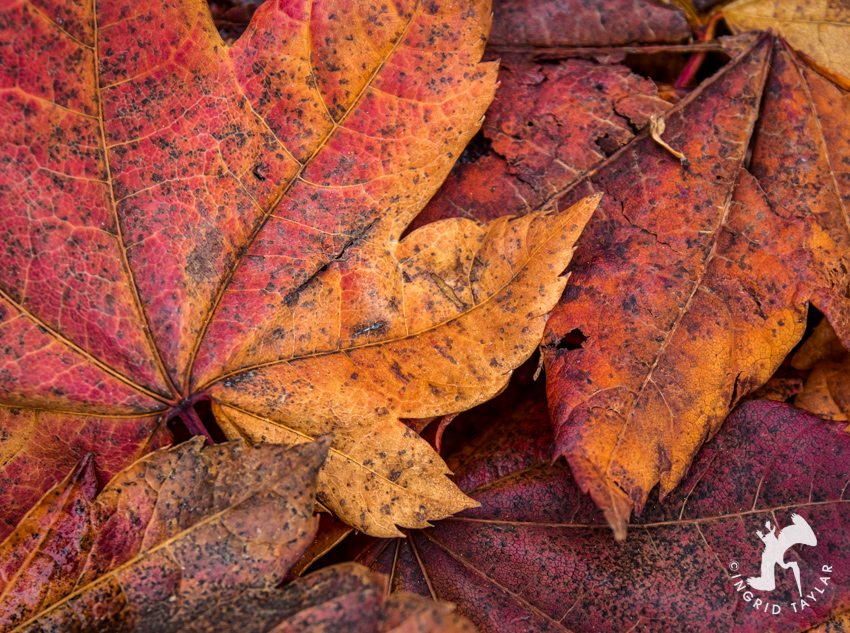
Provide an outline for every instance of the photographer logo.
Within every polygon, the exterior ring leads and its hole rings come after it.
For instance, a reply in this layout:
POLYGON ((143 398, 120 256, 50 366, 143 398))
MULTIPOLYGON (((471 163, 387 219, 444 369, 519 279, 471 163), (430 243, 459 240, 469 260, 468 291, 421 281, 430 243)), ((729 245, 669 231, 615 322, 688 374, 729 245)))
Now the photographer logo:
POLYGON ((765 522, 766 532, 759 530, 755 532, 763 545, 759 575, 746 577, 736 561, 732 561, 729 566, 736 591, 742 593, 742 597, 752 608, 775 616, 780 614, 786 607, 796 613, 811 607, 824 594, 829 582, 832 569, 831 565, 823 565, 819 576, 812 586, 804 589, 798 562, 785 560, 786 555, 792 547, 803 545, 813 547, 817 546, 817 538, 812 528, 804 518, 796 514, 791 514, 791 524, 777 532, 778 526, 772 525, 769 520, 765 522), (782 570, 791 570, 796 582, 797 600, 785 605, 771 599, 769 592, 776 590, 777 567, 782 570))

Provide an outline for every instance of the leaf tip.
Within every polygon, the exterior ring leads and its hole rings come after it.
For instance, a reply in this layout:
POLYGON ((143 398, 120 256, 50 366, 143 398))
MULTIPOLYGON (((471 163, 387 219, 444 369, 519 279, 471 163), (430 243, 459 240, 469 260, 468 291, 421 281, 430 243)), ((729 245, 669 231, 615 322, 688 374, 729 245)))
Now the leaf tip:
POLYGON ((326 453, 333 443, 334 437, 334 433, 328 433, 320 436, 314 441, 320 449, 324 449, 326 453))
POLYGON ((586 198, 589 205, 593 206, 595 210, 605 193, 600 191, 586 198))
POLYGON ((613 533, 615 540, 621 542, 626 540, 628 521, 625 519, 618 513, 616 508, 609 508, 604 511, 605 517, 613 533))
POLYGON ((74 472, 74 476, 87 476, 94 473, 95 465, 95 454, 91 451, 87 451, 79 461, 73 472, 74 472))
POLYGON ((462 507, 455 512, 461 512, 468 509, 472 509, 481 507, 481 503, 463 493, 461 493, 461 505, 462 507))
POLYGON ((580 229, 579 234, 583 229, 596 210, 604 194, 603 192, 599 192, 582 199, 558 215, 563 218, 572 217, 578 219, 579 222, 576 228, 580 229))
POLYGON ((312 442, 310 442, 308 452, 317 458, 317 465, 320 469, 324 464, 328 455, 334 439, 334 435, 329 433, 320 436, 312 442))

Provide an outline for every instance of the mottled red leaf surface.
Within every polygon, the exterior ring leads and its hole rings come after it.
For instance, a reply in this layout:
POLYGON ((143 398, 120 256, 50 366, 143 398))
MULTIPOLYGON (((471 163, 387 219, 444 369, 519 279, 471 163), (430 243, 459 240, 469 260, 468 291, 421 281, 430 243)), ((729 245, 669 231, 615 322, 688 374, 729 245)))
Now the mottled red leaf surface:
POLYGON ((0 631, 84 631, 179 630, 215 601, 231 599, 236 591, 276 586, 315 536, 318 520, 313 515, 317 475, 327 455, 330 439, 291 447, 268 445, 249 447, 238 441, 203 448, 201 437, 182 445, 153 452, 117 475, 98 495, 91 455, 86 457, 68 478, 47 494, 24 518, 0 547, 0 631))
MULTIPOLYGON (((691 35, 684 11, 674 5, 664 5, 646 0, 550 0, 532 3, 513 0, 494 0, 495 27, 490 38, 495 45, 566 46, 607 46, 630 43, 658 43, 683 41, 691 35)), ((209 0, 214 21, 223 38, 238 38, 245 29, 258 5, 262 5, 264 0, 246 2, 242 0, 209 0)))
POLYGON ((591 200, 564 214, 541 214, 485 226, 468 221, 444 222, 400 240, 403 230, 434 193, 477 128, 495 89, 496 63, 480 63, 491 18, 488 0, 353 5, 284 0, 263 3, 243 36, 230 47, 221 40, 203 0, 90 5, 58 0, 35 5, 19 1, 4 4, 0 16, 0 120, 2 124, 0 249, 0 429, 2 534, 87 451, 94 451, 102 482, 141 454, 169 440, 163 422, 179 418, 195 433, 202 431, 195 406, 211 399, 226 437, 291 444, 334 433, 334 448, 319 484, 321 501, 350 524, 377 535, 397 535, 396 524, 418 528, 471 504, 451 483, 441 458, 399 419, 452 414, 495 395, 539 343, 548 313, 560 295, 573 243, 596 204, 591 200))
POLYGON ((424 531, 411 531, 407 539, 376 542, 358 558, 378 571, 392 574, 393 590, 413 592, 457 603, 458 611, 484 632, 601 631, 802 631, 848 608, 850 597, 850 553, 845 535, 850 509, 844 495, 850 476, 850 437, 841 424, 824 421, 783 403, 747 402, 731 416, 714 439, 703 447, 682 485, 661 503, 654 493, 626 542, 615 541, 602 512, 578 489, 563 461, 550 466, 547 408, 542 389, 534 387, 499 417, 492 418, 486 431, 447 459, 459 485, 482 505, 424 531), (817 546, 794 546, 784 557, 798 566, 807 606, 801 605, 792 568, 776 568, 776 588, 770 592, 736 587, 738 580, 759 576, 763 545, 756 533, 768 520, 780 529, 789 525, 794 512, 804 518, 816 534, 817 546))
POLYGON ((494 45, 516 45, 540 47, 557 46, 613 46, 632 43, 666 43, 686 40, 691 34, 684 11, 673 3, 667 4, 643 0, 493 0, 494 25, 489 42, 494 45))
POLYGON ((247 633, 311 633, 317 631, 328 633, 467 633, 475 630, 467 620, 454 614, 452 605, 437 602, 409 593, 387 594, 389 578, 353 563, 343 563, 311 574, 277 590, 247 590, 230 603, 214 605, 187 628, 186 632, 226 632, 237 630, 247 633))
POLYGON ((44 492, 74 469, 76 462, 90 452, 98 454, 94 469, 100 483, 105 484, 122 469, 146 453, 170 443, 171 438, 159 415, 124 416, 74 415, 61 412, 6 407, 0 406, 0 496, 0 537, 7 536, 21 516, 36 503, 44 492))

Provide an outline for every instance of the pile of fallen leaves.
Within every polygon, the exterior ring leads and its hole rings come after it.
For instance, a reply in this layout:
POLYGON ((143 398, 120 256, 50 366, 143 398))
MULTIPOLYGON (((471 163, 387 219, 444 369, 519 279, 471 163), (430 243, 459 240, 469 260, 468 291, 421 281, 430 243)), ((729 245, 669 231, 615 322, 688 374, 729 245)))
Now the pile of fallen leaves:
POLYGON ((844 498, 850 472, 850 297, 850 3, 765 0, 679 0, 427 0, 384 3, 204 0, 7 0, 0 9, 0 632, 21 631, 726 631, 850 631, 850 512, 844 498))

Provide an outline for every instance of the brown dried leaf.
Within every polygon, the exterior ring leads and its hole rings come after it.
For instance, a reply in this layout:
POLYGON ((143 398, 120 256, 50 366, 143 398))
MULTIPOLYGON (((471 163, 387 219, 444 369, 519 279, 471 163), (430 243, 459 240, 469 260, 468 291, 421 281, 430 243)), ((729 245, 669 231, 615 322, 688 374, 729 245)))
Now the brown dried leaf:
POLYGON ((270 590, 246 590, 230 602, 213 604, 181 633, 223 633, 237 630, 241 633, 425 633, 470 633, 475 630, 468 621, 454 613, 453 605, 432 601, 416 595, 397 593, 387 596, 388 578, 353 563, 344 563, 315 572, 280 589, 270 590))
POLYGON ((818 2, 802 0, 736 0, 721 10, 731 29, 736 33, 752 30, 764 30, 771 29, 782 36, 793 46, 809 55, 822 65, 850 79, 850 4, 845 0, 825 0, 818 2))
POLYGON ((123 471, 95 498, 96 482, 90 457, 83 461, 75 471, 37 504, 0 546, 0 631, 38 632, 177 630, 191 621, 212 602, 224 600, 247 587, 267 588, 277 584, 313 539, 318 521, 313 515, 317 474, 328 452, 329 438, 293 447, 263 445, 251 448, 237 441, 204 448, 200 437, 185 444, 152 453, 123 471))

